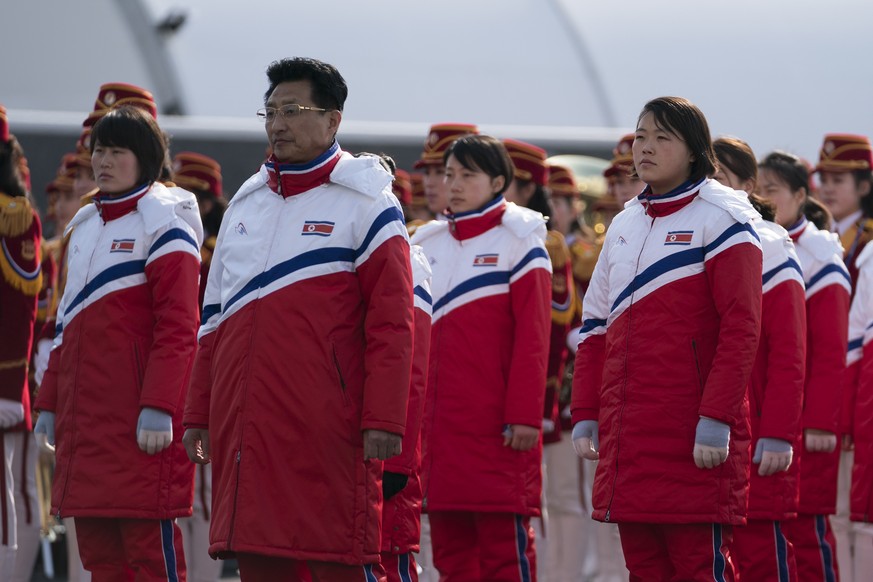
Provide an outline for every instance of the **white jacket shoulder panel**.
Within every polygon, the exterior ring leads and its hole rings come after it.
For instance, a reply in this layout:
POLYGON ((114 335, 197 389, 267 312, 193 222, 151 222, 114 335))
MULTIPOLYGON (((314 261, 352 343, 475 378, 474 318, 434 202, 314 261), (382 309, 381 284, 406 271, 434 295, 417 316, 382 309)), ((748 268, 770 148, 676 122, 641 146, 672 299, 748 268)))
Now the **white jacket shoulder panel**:
POLYGON ((506 209, 502 218, 502 224, 512 233, 518 238, 523 239, 533 234, 537 234, 544 242, 547 236, 546 221, 545 217, 541 213, 522 207, 510 202, 506 204, 506 209))
POLYGON ((262 164, 259 170, 242 184, 236 193, 229 202, 229 206, 239 202, 241 200, 267 184, 268 180, 268 173, 265 166, 262 164))
POLYGON ((448 230, 449 222, 447 221, 441 221, 433 220, 417 228, 411 239, 411 243, 414 245, 420 245, 425 241, 440 233, 448 230))
POLYGON ((802 242, 803 247, 818 260, 822 261, 826 261, 832 258, 835 254, 841 258, 843 254, 843 249, 838 234, 820 230, 810 222, 798 242, 802 242))
POLYGON ((704 182, 699 191, 699 197, 704 200, 726 211, 739 223, 744 224, 754 220, 760 218, 760 214, 756 211, 749 201, 747 196, 744 192, 740 192, 724 186, 715 180, 709 179, 704 182))
POLYGON ((96 205, 92 203, 90 203, 79 209, 72 219, 70 221, 64 231, 64 236, 68 236, 71 231, 77 226, 98 213, 96 205))
POLYGON ((375 197, 391 185, 393 179, 390 173, 386 171, 376 159, 368 156, 357 158, 344 151, 330 177, 331 182, 348 188, 354 191, 368 196, 375 197))
POLYGON ((138 202, 137 208, 142 215, 145 233, 152 235, 170 224, 177 219, 184 221, 193 230, 198 245, 202 245, 203 239, 203 230, 196 196, 192 193, 179 187, 168 188, 161 184, 155 183, 148 194, 138 202))

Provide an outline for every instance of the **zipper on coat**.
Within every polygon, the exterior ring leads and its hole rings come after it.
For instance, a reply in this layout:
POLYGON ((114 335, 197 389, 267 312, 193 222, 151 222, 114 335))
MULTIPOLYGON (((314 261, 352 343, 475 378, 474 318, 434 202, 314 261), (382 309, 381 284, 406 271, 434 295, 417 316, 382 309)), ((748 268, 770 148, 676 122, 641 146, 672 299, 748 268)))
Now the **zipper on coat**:
MULTIPOLYGON (((249 341, 249 356, 246 360, 246 370, 244 376, 244 383, 240 409, 238 414, 240 431, 238 445, 235 459, 236 469, 236 475, 233 498, 233 508, 228 533, 227 542, 228 550, 232 550, 232 543, 237 513, 241 473, 241 452, 243 448, 246 405, 248 388, 251 371, 251 354, 255 353, 254 340, 258 333, 258 316, 260 312, 260 302, 263 289, 258 289, 251 314, 252 322, 249 341)), ((276 238, 279 231, 278 227, 284 213, 284 205, 273 214, 274 220, 272 224, 272 237, 269 242, 269 246, 264 256, 262 267, 262 273, 266 272, 273 256, 273 249, 276 245, 276 238)), ((283 200, 283 204, 294 204, 297 198, 291 197, 283 200)))
MULTIPOLYGON (((629 343, 630 344, 632 320, 632 312, 634 303, 635 289, 631 294, 627 311, 627 326, 626 341, 624 357, 624 378, 622 386, 621 406, 619 413, 616 443, 615 466, 612 486, 606 512, 604 518, 606 522, 610 521, 611 510, 614 498, 619 468, 620 438, 624 411, 626 403, 626 391, 628 379, 629 343)), ((655 219, 653 216, 636 261, 636 267, 634 273, 634 280, 639 273, 640 263, 642 255, 646 247, 646 243, 654 225, 655 219)))
MULTIPOLYGON (((71 422, 69 422, 70 430, 70 455, 61 496, 58 505, 57 518, 62 519, 62 508, 66 495, 73 464, 76 433, 76 424, 78 393, 79 365, 77 363, 75 377, 73 383, 73 392, 71 400, 71 422)), ((105 223, 101 223, 97 240, 91 250, 91 254, 88 261, 83 289, 93 280, 92 266, 97 249, 100 248, 106 231, 105 223)), ((87 305, 83 305, 80 315, 82 327, 85 330, 88 314, 87 305)), ((76 343, 76 361, 81 362, 80 349, 82 343, 80 338, 76 343)))
POLYGON ((346 385, 342 371, 339 363, 339 359, 337 353, 335 345, 331 342, 331 350, 333 362, 338 378, 341 390, 343 402, 345 404, 349 404, 348 397, 346 389, 346 385))

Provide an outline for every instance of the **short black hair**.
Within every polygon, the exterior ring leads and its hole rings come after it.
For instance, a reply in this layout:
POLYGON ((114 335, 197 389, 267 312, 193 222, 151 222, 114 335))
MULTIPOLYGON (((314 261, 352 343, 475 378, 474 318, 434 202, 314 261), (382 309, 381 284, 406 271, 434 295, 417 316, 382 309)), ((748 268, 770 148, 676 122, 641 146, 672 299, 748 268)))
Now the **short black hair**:
POLYGON ((738 138, 730 136, 724 136, 717 139, 713 142, 713 146, 718 162, 723 168, 727 168, 741 180, 745 181, 757 179, 757 161, 754 153, 748 143, 738 138))
POLYGON ((140 167, 140 174, 137 184, 152 183, 159 180, 166 168, 170 167, 168 160, 168 139, 159 127, 155 119, 142 109, 130 106, 121 106, 112 109, 95 124, 92 130, 90 149, 92 154, 98 143, 105 147, 119 147, 130 149, 136 157, 140 167))
POLYGON ((467 135, 456 140, 445 152, 443 157, 444 165, 448 160, 450 156, 454 156, 462 166, 470 170, 483 172, 493 178, 500 176, 504 177, 504 185, 499 191, 495 193, 495 197, 503 193, 509 186, 513 179, 514 173, 514 167, 510 157, 503 143, 493 136, 481 135, 467 135))
POLYGON ((347 84, 342 76, 334 66, 312 58, 295 57, 282 59, 271 63, 267 69, 269 87, 264 96, 265 104, 279 83, 306 80, 311 84, 313 101, 317 106, 325 109, 343 111, 344 104, 348 94, 347 84))
POLYGON ((643 108, 638 118, 637 127, 642 118, 648 113, 652 114, 657 125, 681 138, 686 144, 694 157, 689 178, 693 182, 714 175, 718 169, 717 160, 712 144, 709 127, 705 117, 698 107, 685 98, 668 96, 654 99, 648 102, 643 108))

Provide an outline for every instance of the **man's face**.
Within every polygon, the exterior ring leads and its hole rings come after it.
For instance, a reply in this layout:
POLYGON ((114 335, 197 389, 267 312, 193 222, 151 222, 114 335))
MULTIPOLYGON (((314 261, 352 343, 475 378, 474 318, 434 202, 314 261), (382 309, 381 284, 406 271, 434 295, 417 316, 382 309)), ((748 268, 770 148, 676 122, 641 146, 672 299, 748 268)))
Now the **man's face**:
MULTIPOLYGON (((309 162, 323 153, 331 146, 339 126, 342 116, 341 112, 334 110, 323 112, 301 110, 292 116, 275 115, 273 120, 265 122, 266 132, 275 157, 280 163, 299 164, 309 162)), ((272 92, 266 103, 266 107, 278 109, 285 105, 294 104, 310 107, 319 107, 312 101, 312 88, 309 80, 282 82, 272 92)))

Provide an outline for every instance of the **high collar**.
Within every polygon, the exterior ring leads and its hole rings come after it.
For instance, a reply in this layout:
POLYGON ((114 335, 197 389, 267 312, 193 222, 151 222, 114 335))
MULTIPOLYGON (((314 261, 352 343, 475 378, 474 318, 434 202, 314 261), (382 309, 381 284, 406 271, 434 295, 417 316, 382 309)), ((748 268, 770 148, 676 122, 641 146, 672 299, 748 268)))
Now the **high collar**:
POLYGON ((797 241, 806 229, 809 223, 807 219, 803 214, 801 217, 794 225, 790 226, 787 230, 790 237, 792 241, 797 242, 797 241))
POLYGON ((268 185, 272 191, 286 198, 302 193, 329 182, 331 173, 342 155, 338 142, 334 140, 333 144, 322 154, 312 161, 302 164, 281 164, 273 154, 265 164, 268 173, 268 185))
POLYGON ((863 212, 860 210, 853 213, 839 221, 833 221, 833 227, 834 231, 841 236, 844 234, 859 222, 863 217, 863 212))
POLYGON ((506 207, 506 203, 502 195, 498 195, 483 206, 476 210, 448 215, 449 229, 453 237, 460 241, 470 239, 483 233, 500 224, 506 207))
POLYGON ((147 183, 139 186, 124 194, 118 195, 110 195, 98 190, 93 196, 94 203, 104 223, 122 217, 136 209, 139 201, 151 188, 151 184, 147 183))
POLYGON ((706 179, 704 178, 694 182, 689 180, 681 184, 676 188, 671 191, 661 195, 654 195, 649 184, 638 197, 645 208, 648 215, 652 217, 660 217, 667 216, 678 211, 688 205, 697 197, 700 187, 706 179))

